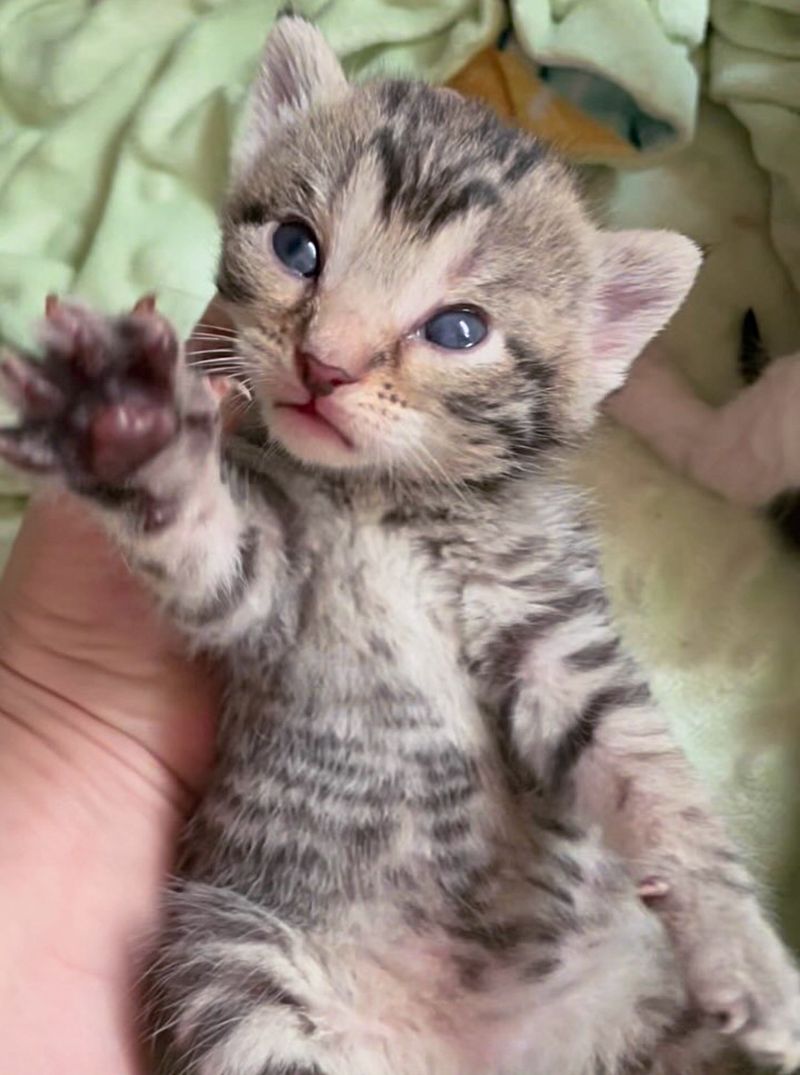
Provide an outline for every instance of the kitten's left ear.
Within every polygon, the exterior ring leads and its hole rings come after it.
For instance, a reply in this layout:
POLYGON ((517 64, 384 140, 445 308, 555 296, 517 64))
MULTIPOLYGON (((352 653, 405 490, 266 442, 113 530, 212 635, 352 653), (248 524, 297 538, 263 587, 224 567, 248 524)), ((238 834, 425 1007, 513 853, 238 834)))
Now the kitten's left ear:
POLYGON ((689 292, 703 259, 699 248, 688 238, 670 231, 631 230, 618 232, 599 232, 600 255, 592 307, 589 343, 592 351, 593 373, 603 397, 621 385, 630 366, 646 345, 671 319, 689 292))
POLYGON ((338 59, 319 30, 304 18, 293 15, 283 15, 278 18, 269 34, 246 106, 243 130, 233 153, 232 173, 239 174, 261 152, 275 130, 292 121, 319 103, 332 101, 346 93, 348 83, 338 59))

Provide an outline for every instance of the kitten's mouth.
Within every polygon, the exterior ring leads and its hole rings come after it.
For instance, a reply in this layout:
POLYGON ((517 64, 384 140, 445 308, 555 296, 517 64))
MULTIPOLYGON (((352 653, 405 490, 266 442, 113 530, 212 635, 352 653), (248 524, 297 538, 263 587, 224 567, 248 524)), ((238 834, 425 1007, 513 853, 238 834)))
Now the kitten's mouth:
POLYGON ((354 444, 342 431, 331 417, 321 412, 320 405, 325 406, 326 399, 313 397, 303 403, 275 402, 275 409, 285 413, 291 413, 296 423, 301 427, 300 431, 305 435, 311 434, 316 436, 335 437, 339 444, 350 450, 354 449, 354 444))

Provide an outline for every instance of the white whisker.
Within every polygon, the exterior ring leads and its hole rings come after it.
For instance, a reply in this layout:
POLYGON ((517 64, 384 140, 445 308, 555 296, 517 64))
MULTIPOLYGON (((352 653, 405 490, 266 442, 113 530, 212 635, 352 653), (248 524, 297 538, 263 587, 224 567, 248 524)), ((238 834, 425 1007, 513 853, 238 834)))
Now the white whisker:
POLYGON ((238 397, 234 402, 241 404, 243 410, 253 400, 254 394, 251 386, 243 380, 232 379, 232 389, 238 397))
POLYGON ((244 372, 244 368, 238 363, 227 358, 221 357, 219 358, 206 358, 193 362, 189 361, 187 364, 189 368, 201 371, 205 371, 211 369, 219 369, 226 368, 231 370, 231 372, 244 372))
POLYGON ((236 355, 221 355, 220 356, 202 357, 193 362, 190 355, 188 362, 189 365, 200 366, 226 364, 241 370, 245 368, 236 355))
POLYGON ((195 328, 204 329, 219 335, 236 336, 237 330, 235 329, 204 322, 196 322, 195 328))
POLYGON ((459 482, 448 474, 441 464, 424 444, 417 443, 414 448, 419 452, 423 452, 430 462, 441 475, 441 479, 447 487, 449 487, 465 506, 469 506, 469 502, 465 494, 465 489, 462 483, 459 482))
POLYGON ((229 347, 209 347, 198 350, 190 350, 188 353, 189 356, 196 355, 219 354, 228 354, 235 357, 239 357, 233 349, 229 347))

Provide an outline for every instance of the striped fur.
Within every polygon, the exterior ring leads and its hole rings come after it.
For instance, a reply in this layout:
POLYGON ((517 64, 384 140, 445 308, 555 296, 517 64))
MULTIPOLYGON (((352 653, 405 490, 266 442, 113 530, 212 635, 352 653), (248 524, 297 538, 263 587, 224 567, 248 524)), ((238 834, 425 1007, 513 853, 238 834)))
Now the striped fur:
POLYGON ((182 363, 172 331, 151 312, 109 321, 73 306, 50 311, 44 372, 19 364, 12 373, 26 421, 6 442, 6 455, 56 472, 90 501, 196 648, 216 654, 227 673, 214 778, 184 837, 178 878, 168 894, 163 935, 147 981, 147 1014, 163 1073, 202 1075, 700 1075, 723 1029, 755 1054, 789 1064, 797 1058, 796 972, 758 910, 751 884, 613 630, 584 503, 564 478, 565 457, 645 336, 658 329, 689 285, 692 257, 677 239, 605 236, 589 224, 563 167, 483 111, 441 91, 392 81, 350 90, 324 43, 307 23, 285 18, 272 35, 225 216, 220 278, 257 405, 221 460, 212 392, 182 363), (431 310, 457 299, 488 312, 487 340, 469 352, 440 353, 416 331, 431 310), (277 218, 313 222, 324 255, 319 281, 294 278, 277 264, 269 240, 277 218), (278 407, 286 400, 307 405, 298 371, 309 352, 336 372, 337 386, 318 400, 346 439, 278 407))

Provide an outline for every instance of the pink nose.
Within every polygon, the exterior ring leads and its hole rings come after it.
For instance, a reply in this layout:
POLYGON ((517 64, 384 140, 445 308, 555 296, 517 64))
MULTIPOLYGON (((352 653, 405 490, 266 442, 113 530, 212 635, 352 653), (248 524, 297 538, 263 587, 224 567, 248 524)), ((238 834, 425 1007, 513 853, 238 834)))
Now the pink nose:
POLYGON ((323 397, 329 395, 337 388, 343 385, 354 383, 356 379, 341 368, 324 363, 308 352, 297 349, 296 355, 298 370, 304 385, 314 397, 323 397))

